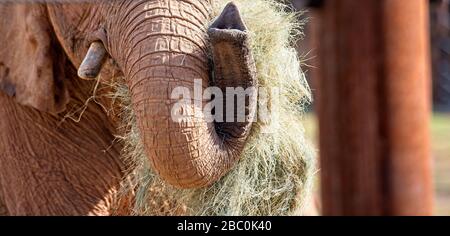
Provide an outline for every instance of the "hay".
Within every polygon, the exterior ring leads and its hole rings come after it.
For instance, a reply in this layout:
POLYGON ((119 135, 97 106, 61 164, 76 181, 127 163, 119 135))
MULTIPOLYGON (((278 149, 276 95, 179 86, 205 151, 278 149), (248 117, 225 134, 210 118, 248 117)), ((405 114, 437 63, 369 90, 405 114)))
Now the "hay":
MULTIPOLYGON (((117 93, 113 96, 122 102, 122 116, 125 134, 122 138, 124 142, 124 157, 129 167, 128 177, 124 182, 122 197, 133 195, 132 214, 142 215, 284 215, 301 214, 309 193, 314 165, 312 148, 305 139, 301 120, 304 104, 310 101, 310 91, 300 67, 301 63, 293 46, 294 41, 300 34, 301 25, 297 23, 297 15, 287 12, 285 6, 272 0, 234 0, 241 10, 244 19, 251 33, 251 44, 257 66, 260 88, 280 88, 280 101, 277 107, 277 118, 269 125, 259 122, 254 124, 251 135, 239 163, 222 179, 210 187, 193 190, 179 190, 165 184, 150 168, 142 146, 131 106, 129 93, 123 82, 116 82, 117 93)), ((229 0, 213 0, 213 15, 218 16, 229 0)))

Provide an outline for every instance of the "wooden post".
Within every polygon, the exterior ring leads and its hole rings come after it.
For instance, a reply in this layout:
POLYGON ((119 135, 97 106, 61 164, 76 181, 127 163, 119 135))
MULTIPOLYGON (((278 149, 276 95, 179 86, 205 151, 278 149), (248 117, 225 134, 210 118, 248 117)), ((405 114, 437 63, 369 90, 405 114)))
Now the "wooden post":
POLYGON ((319 110, 321 167, 323 210, 325 215, 432 215, 433 191, 430 167, 431 165, 429 132, 430 100, 430 68, 428 18, 428 0, 325 0, 323 7, 319 12, 321 20, 319 35, 320 77, 317 90, 319 110))

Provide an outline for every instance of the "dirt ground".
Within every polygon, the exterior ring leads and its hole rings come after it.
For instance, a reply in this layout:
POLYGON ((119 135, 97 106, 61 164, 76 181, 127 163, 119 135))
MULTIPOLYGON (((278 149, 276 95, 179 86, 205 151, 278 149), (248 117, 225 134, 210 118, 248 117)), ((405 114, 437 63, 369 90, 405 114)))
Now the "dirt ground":
MULTIPOLYGON (((431 128, 432 144, 432 148, 434 164, 435 190, 436 190, 435 197, 435 214, 438 215, 450 216, 450 114, 434 114, 432 120, 431 128)), ((312 113, 306 116, 305 122, 305 126, 308 136, 317 143, 317 122, 315 117, 312 113)), ((319 188, 316 188, 318 193, 319 188)))

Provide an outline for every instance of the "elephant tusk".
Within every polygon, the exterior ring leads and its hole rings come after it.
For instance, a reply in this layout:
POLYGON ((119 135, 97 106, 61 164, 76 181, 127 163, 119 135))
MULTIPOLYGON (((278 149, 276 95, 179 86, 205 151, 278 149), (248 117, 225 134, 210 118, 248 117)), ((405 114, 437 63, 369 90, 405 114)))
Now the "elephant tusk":
POLYGON ((88 80, 94 79, 98 76, 100 72, 106 57, 106 50, 102 43, 100 42, 93 42, 90 47, 85 57, 78 70, 78 76, 83 79, 88 80))

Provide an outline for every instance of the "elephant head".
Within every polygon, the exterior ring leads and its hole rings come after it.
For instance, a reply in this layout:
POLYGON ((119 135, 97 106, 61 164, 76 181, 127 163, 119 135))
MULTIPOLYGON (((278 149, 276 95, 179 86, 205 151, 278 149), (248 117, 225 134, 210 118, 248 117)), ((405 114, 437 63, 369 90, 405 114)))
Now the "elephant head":
POLYGON ((235 4, 228 4, 221 15, 211 24, 211 0, 116 0, 79 3, 24 4, 20 6, 22 14, 14 30, 3 32, 7 40, 19 42, 23 48, 0 48, 0 58, 10 58, 0 63, 0 88, 21 103, 46 112, 59 113, 63 111, 70 96, 67 91, 61 60, 68 58, 77 69, 80 79, 93 79, 109 70, 116 70, 122 73, 128 86, 141 140, 150 163, 155 172, 168 183, 179 188, 197 188, 210 185, 226 174, 239 159, 251 129, 250 118, 255 114, 256 94, 251 94, 245 101, 245 122, 213 122, 194 114, 196 109, 201 109, 207 100, 197 103, 193 97, 184 110, 189 118, 178 121, 172 119, 172 105, 178 101, 171 97, 172 90, 182 86, 193 92, 197 79, 205 86, 212 84, 223 90, 229 87, 241 87, 245 89, 257 86, 255 65, 249 48, 247 29, 235 4), (114 62, 109 66, 103 66, 107 57, 114 62), (57 44, 62 49, 64 56, 55 49, 57 44))

